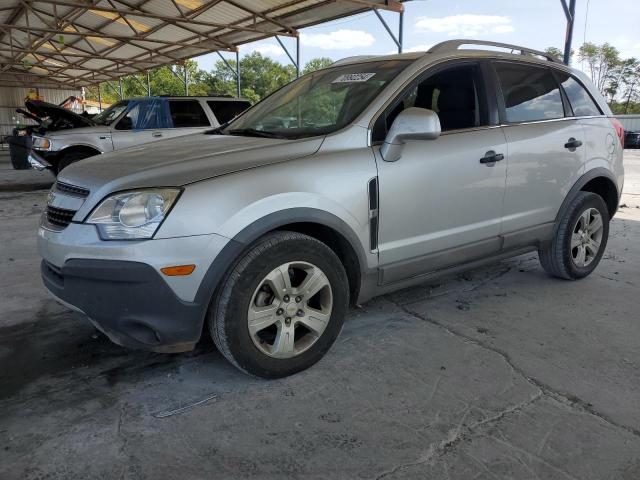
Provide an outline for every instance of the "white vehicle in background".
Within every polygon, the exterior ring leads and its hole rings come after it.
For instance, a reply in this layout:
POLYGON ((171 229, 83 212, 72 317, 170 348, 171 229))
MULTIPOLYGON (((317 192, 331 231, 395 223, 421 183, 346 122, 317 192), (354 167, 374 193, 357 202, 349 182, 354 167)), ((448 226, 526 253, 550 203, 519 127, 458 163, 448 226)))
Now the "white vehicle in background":
MULTIPOLYGON (((72 163, 99 154, 160 140, 204 131, 225 124, 251 106, 248 100, 229 97, 163 97, 135 98, 118 102, 89 120, 91 126, 54 131, 33 135, 32 145, 35 155, 31 155, 29 161, 34 168, 39 169, 49 168, 57 173, 72 163)), ((57 115, 58 111, 50 111, 52 117, 57 115)))

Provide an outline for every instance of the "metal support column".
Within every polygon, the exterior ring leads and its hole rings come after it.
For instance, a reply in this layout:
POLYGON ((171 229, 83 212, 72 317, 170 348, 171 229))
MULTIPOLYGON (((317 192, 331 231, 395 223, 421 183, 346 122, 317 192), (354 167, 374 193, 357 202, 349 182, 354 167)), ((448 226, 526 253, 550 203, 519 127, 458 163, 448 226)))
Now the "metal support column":
POLYGON ((183 65, 184 72, 184 80, 183 80, 185 87, 185 95, 188 96, 189 94, 189 81, 187 64, 186 61, 183 65))
POLYGON ((104 82, 112 91, 122 99, 121 92, 121 87, 120 89, 115 87, 108 81, 107 81, 105 82, 104 82))
POLYGON ((151 97, 151 90, 150 79, 150 75, 149 71, 146 72, 147 80, 147 87, 148 97, 151 97))
POLYGON ((575 14, 576 0, 569 0, 569 5, 567 5, 567 0, 560 0, 566 17, 567 22, 565 39, 564 54, 564 63, 568 66, 570 62, 572 42, 575 18, 575 14))
POLYGON ((396 45, 398 49, 398 53, 402 53, 403 47, 402 41, 403 31, 403 11, 400 12, 399 31, 398 37, 395 35, 391 29, 378 10, 379 9, 373 9, 374 12, 378 18, 389 35, 396 45))
POLYGON ((240 98, 241 94, 241 87, 240 66, 240 62, 239 51, 236 51, 236 64, 234 69, 228 61, 221 55, 219 51, 216 52, 225 65, 231 72, 235 76, 236 80, 237 93, 237 97, 240 98))
POLYGON ((275 38, 290 60, 295 67, 298 78, 300 75, 300 56, 299 39, 299 35, 296 39, 296 58, 293 57, 280 38, 276 34, 275 38))
POLYGON ((150 88, 148 76, 147 77, 147 84, 143 83, 143 81, 138 78, 136 74, 133 75, 129 77, 129 78, 133 80, 140 85, 143 89, 147 91, 147 96, 150 96, 150 88))
POLYGON ((102 108, 101 90, 101 84, 99 83, 97 84, 98 92, 98 98, 99 106, 99 110, 101 113, 103 109, 102 108))
POLYGON ((402 10, 399 14, 399 36, 398 40, 399 40, 398 52, 399 54, 403 52, 403 42, 404 20, 404 10, 402 10))
POLYGON ((119 94, 121 101, 123 98, 123 90, 122 79, 120 76, 119 81, 119 94))
POLYGON ((296 69, 297 77, 301 76, 300 75, 300 35, 296 36, 296 69))
POLYGON ((236 50, 236 70, 235 74, 236 78, 237 95, 237 99, 241 97, 241 84, 240 65, 240 61, 239 50, 236 50))

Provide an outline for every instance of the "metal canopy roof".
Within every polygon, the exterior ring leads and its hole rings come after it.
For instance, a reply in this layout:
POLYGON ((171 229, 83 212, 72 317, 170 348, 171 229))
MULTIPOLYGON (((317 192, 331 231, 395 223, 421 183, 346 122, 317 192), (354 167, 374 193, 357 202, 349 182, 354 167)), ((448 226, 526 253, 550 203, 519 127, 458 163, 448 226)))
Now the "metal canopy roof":
POLYGON ((217 51, 237 51, 238 45, 277 35, 298 37, 298 29, 370 10, 384 9, 399 12, 404 8, 397 0, 93 0, 0 0, 0 85, 31 86, 87 86, 167 64, 175 64, 189 58, 217 51))

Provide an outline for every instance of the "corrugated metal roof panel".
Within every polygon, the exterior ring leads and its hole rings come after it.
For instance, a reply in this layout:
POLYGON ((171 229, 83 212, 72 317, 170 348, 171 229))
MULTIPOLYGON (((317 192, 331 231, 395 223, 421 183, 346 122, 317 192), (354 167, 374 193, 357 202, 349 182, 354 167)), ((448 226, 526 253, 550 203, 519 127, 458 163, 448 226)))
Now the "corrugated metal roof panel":
POLYGON ((37 10, 37 14, 25 7, 21 0, 4 0, 4 4, 14 9, 0 11, 0 21, 4 26, 0 33, 0 42, 9 43, 9 34, 14 45, 23 45, 22 49, 6 54, 11 56, 10 71, 17 74, 29 72, 28 78, 40 82, 42 78, 86 85, 108 77, 100 70, 107 69, 117 76, 220 50, 234 50, 239 45, 278 34, 293 35, 297 29, 361 12, 374 7, 401 8, 400 3, 390 0, 362 0, 344 1, 320 0, 138 0, 134 3, 103 0, 84 6, 79 0, 32 0, 30 5, 37 10), (50 57, 47 63, 29 55, 32 49, 50 57))

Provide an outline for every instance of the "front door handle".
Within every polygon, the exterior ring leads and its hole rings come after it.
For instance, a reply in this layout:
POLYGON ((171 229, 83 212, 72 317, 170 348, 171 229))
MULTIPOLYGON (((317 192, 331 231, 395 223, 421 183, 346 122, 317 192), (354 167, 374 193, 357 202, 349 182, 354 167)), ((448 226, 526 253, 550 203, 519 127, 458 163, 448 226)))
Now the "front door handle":
POLYGON ((496 152, 492 150, 487 152, 486 152, 485 156, 480 159, 480 163, 482 164, 486 164, 488 166, 494 166, 496 162, 500 161, 504 159, 504 155, 500 153, 496 153, 496 152))
POLYGON ((568 142, 563 146, 567 149, 573 152, 574 151, 579 147, 582 146, 582 141, 576 139, 572 137, 568 140, 568 142))
POLYGON ((153 132, 152 135, 152 137, 157 137, 155 138, 161 137, 163 136, 162 132, 153 132))

